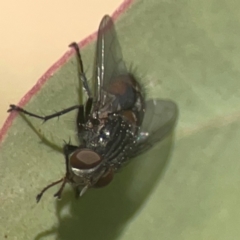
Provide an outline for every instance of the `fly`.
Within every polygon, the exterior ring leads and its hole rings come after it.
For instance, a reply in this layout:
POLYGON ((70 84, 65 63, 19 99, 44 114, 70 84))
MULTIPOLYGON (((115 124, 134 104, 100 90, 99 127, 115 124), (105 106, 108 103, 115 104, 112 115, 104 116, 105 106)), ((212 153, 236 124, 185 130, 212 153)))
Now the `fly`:
POLYGON ((83 63, 78 45, 75 43, 68 45, 75 49, 78 65, 78 74, 87 95, 87 99, 85 105, 75 105, 53 114, 46 116, 37 115, 15 105, 10 105, 8 112, 17 111, 27 115, 47 121, 53 118, 58 117, 73 110, 78 110, 76 124, 79 141, 79 146, 75 146, 70 144, 64 144, 63 151, 65 158, 66 172, 64 177, 46 186, 36 197, 38 203, 46 190, 55 185, 61 183, 59 190, 53 196, 60 199, 66 183, 70 183, 76 191, 77 196, 81 196, 90 188, 104 187, 111 182, 115 174, 129 159, 138 155, 147 150, 169 133, 172 129, 175 123, 177 116, 177 108, 174 102, 164 100, 154 99, 146 101, 141 87, 137 80, 132 74, 128 72, 122 57, 120 46, 118 42, 113 22, 110 16, 105 15, 99 25, 96 49, 93 85, 93 89, 90 88, 86 77, 84 71, 83 63))

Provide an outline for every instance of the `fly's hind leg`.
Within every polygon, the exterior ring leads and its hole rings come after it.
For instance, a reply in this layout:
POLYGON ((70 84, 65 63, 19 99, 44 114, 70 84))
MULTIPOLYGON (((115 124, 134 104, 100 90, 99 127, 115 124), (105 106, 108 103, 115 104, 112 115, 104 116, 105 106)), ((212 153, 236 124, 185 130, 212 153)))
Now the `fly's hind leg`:
POLYGON ((93 100, 92 94, 89 87, 86 76, 84 72, 83 62, 81 56, 80 50, 78 44, 75 42, 74 42, 69 45, 69 47, 75 48, 74 49, 76 53, 78 64, 78 76, 80 81, 83 85, 84 88, 87 93, 88 98, 85 106, 85 110, 84 112, 80 111, 78 112, 77 121, 78 132, 81 132, 83 127, 83 124, 85 124, 89 118, 90 113, 92 108, 93 100))

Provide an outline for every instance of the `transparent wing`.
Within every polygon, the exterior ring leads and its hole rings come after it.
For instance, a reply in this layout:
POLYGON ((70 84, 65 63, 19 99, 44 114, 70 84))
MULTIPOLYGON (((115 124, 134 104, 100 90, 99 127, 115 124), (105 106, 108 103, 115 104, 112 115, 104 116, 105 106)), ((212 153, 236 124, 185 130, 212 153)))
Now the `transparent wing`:
POLYGON ((93 95, 94 101, 95 109, 103 107, 108 99, 109 101, 108 95, 106 90, 113 82, 119 75, 128 73, 126 67, 122 59, 121 49, 118 41, 113 22, 110 16, 105 15, 102 20, 99 27, 98 34, 96 51, 95 62, 94 84, 93 88, 94 96, 93 95))
POLYGON ((168 100, 152 99, 146 102, 146 110, 141 128, 138 137, 136 146, 133 150, 133 153, 129 157, 134 157, 138 155, 152 147, 156 143, 162 140, 167 134, 171 132, 175 124, 177 119, 178 113, 177 105, 173 102, 168 100))

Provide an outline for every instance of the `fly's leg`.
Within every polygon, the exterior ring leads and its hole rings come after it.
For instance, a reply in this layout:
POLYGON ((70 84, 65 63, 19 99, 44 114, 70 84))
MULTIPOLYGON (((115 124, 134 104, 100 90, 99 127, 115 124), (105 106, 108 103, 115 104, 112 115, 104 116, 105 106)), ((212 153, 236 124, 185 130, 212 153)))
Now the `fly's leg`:
POLYGON ((88 98, 87 103, 86 101, 85 112, 85 120, 87 121, 89 118, 90 113, 92 108, 93 100, 92 98, 88 98))
POLYGON ((77 120, 78 131, 80 132, 81 131, 83 126, 82 125, 86 123, 89 117, 89 115, 91 111, 93 100, 89 86, 84 72, 83 62, 81 56, 79 47, 77 43, 75 41, 68 46, 75 49, 78 62, 78 70, 79 78, 83 85, 83 86, 87 93, 88 97, 85 108, 85 112, 84 113, 79 109, 77 120))
POLYGON ((83 62, 81 56, 79 47, 77 43, 75 42, 72 43, 68 46, 71 47, 75 49, 78 62, 78 70, 79 78, 81 81, 85 90, 86 90, 88 97, 88 98, 92 98, 91 92, 88 84, 86 76, 84 72, 83 62))
POLYGON ((84 110, 83 106, 82 108, 79 108, 76 120, 77 130, 78 128, 78 133, 79 133, 83 130, 85 122, 84 110))
POLYGON ((42 190, 36 197, 37 204, 41 199, 42 197, 45 192, 46 191, 50 188, 62 182, 64 183, 65 182, 65 178, 63 178, 61 179, 56 181, 50 184, 44 188, 42 190))
POLYGON ((61 199, 62 192, 67 182, 67 178, 65 178, 67 177, 63 178, 62 184, 60 188, 54 195, 54 197, 58 197, 56 198, 61 199))
POLYGON ((66 184, 69 180, 69 169, 68 164, 69 158, 68 160, 68 155, 75 151, 79 147, 68 144, 65 144, 63 148, 64 156, 65 154, 65 159, 66 173, 64 177, 59 180, 56 181, 50 184, 44 188, 42 190, 36 197, 37 204, 40 201, 44 193, 50 188, 62 182, 62 184, 58 191, 54 194, 54 197, 58 197, 56 198, 61 199, 62 192, 66 184))
POLYGON ((30 112, 18 106, 11 104, 9 110, 8 108, 7 112, 12 112, 14 111, 23 113, 32 117, 33 117, 44 120, 44 122, 45 122, 50 119, 57 117, 61 117, 60 116, 65 114, 73 110, 83 108, 83 106, 81 105, 75 105, 70 107, 63 110, 50 115, 45 116, 41 116, 30 112))
POLYGON ((83 130, 84 132, 85 125, 89 118, 92 106, 93 99, 92 98, 88 98, 88 99, 85 106, 85 111, 84 108, 79 108, 79 110, 77 116, 76 123, 79 135, 83 130))
POLYGON ((66 183, 70 181, 71 183, 71 180, 69 174, 69 163, 68 165, 69 160, 68 156, 77 149, 79 148, 76 146, 71 145, 69 144, 65 144, 63 148, 64 155, 65 157, 65 161, 66 173, 61 186, 59 190, 54 195, 54 197, 58 197, 56 198, 61 199, 62 192, 64 189, 66 183))

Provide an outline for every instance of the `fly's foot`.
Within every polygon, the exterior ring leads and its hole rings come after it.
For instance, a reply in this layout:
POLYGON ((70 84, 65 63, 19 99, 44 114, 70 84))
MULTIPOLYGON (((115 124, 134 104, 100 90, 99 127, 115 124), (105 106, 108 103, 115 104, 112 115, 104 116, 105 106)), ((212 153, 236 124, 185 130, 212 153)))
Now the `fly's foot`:
POLYGON ((18 111, 16 112, 22 111, 22 108, 19 107, 13 104, 9 105, 9 109, 6 111, 9 112, 18 111))

